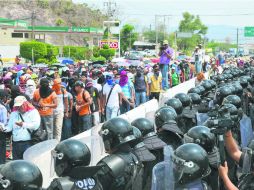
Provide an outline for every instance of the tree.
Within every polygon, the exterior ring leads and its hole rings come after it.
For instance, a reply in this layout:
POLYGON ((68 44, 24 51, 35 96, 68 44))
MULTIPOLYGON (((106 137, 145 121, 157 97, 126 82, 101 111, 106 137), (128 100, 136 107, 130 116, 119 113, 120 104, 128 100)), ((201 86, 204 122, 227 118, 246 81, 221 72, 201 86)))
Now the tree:
POLYGON ((109 45, 105 44, 102 49, 99 50, 100 57, 101 56, 106 58, 106 60, 110 60, 115 54, 115 49, 113 49, 109 48, 109 45))
POLYGON ((189 32, 193 34, 194 35, 190 38, 188 38, 178 39, 177 42, 178 48, 182 50, 186 53, 190 53, 195 47, 197 45, 200 43, 202 43, 202 36, 203 36, 207 33, 208 27, 204 25, 201 21, 199 16, 194 16, 187 12, 183 13, 183 19, 184 20, 180 21, 179 28, 178 27, 179 32, 189 32))
POLYGON ((127 24, 123 26, 121 30, 121 51, 124 52, 128 50, 126 49, 131 49, 133 45, 134 42, 138 39, 138 35, 135 31, 135 27, 133 25, 127 24))
POLYGON ((30 41, 28 42, 21 42, 20 45, 20 53, 21 57, 22 57, 31 61, 32 61, 32 58, 34 58, 34 62, 35 61, 41 58, 45 58, 45 57, 47 54, 47 47, 45 43, 34 41, 30 41))

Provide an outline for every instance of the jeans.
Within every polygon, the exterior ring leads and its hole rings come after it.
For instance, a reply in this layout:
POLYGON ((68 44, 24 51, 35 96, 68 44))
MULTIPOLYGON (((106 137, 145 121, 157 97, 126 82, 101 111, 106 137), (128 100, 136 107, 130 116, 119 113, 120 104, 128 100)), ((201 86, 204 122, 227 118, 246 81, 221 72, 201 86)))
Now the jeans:
POLYGON ((168 89, 169 88, 168 77, 169 65, 167 64, 161 64, 160 66, 162 77, 162 88, 164 89, 168 89))
POLYGON ((90 129, 92 127, 91 116, 89 113, 88 115, 80 116, 79 117, 79 127, 80 133, 90 129))
POLYGON ((62 131, 61 140, 64 140, 69 138, 72 137, 72 123, 71 118, 64 118, 63 122, 63 126, 62 131))
POLYGON ((119 107, 106 107, 106 120, 107 120, 117 117, 119 112, 119 107))
POLYGON ((131 108, 130 107, 129 103, 128 103, 123 100, 122 103, 122 105, 120 105, 120 113, 123 114, 129 111, 130 111, 131 108))
POLYGON ((4 132, 0 132, 0 164, 5 164, 6 158, 6 134, 4 132))
POLYGON ((53 116, 51 115, 47 116, 41 116, 41 125, 42 129, 46 130, 47 134, 48 140, 53 139, 53 116))
POLYGON ((54 113, 53 116, 53 138, 59 141, 60 143, 62 130, 63 125, 63 121, 64 113, 62 112, 57 112, 59 113, 54 113))
POLYGON ((138 105, 142 104, 146 102, 146 92, 137 92, 135 93, 136 99, 136 106, 140 106, 138 105))
POLYGON ((156 98, 159 102, 160 92, 151 92, 150 97, 149 96, 150 100, 151 100, 155 98, 155 100, 156 98))
POLYGON ((23 154, 28 148, 32 146, 31 141, 16 141, 18 142, 13 142, 13 160, 18 160, 23 159, 23 154))
POLYGON ((195 62, 195 66, 196 74, 200 73, 202 70, 202 63, 200 61, 196 61, 198 62, 195 62))

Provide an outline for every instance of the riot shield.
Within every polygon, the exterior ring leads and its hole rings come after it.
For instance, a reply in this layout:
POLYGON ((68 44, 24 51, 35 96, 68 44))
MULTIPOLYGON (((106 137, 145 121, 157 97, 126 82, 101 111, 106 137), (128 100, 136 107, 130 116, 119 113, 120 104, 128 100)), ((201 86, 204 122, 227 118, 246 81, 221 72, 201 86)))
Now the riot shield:
POLYGON ((197 125, 203 125, 209 118, 209 117, 207 113, 197 113, 199 112, 196 113, 197 125))
POLYGON ((241 147, 243 148, 247 147, 249 143, 250 143, 253 138, 253 132, 251 120, 247 115, 243 115, 242 119, 240 121, 240 129, 241 143, 241 147))
POLYGON ((164 153, 165 161, 159 163, 154 166, 152 173, 152 190, 174 190, 175 181, 174 180, 173 167, 173 163, 171 160, 171 156, 173 153, 173 149, 169 146, 168 146, 164 148, 164 153))
POLYGON ((42 174, 43 178, 43 187, 48 187, 53 179, 55 176, 56 178, 54 164, 54 160, 51 153, 54 149, 58 143, 58 141, 54 139, 50 140, 49 140, 41 142, 29 148, 24 152, 23 156, 24 160, 31 162, 38 166, 42 174))

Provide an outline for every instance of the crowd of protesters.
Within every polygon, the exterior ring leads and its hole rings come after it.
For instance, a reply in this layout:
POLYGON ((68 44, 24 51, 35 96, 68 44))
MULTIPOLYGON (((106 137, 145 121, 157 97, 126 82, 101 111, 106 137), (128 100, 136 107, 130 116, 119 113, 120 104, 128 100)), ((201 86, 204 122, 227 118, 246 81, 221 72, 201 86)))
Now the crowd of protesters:
MULTIPOLYGON (((55 139, 59 141, 66 139, 85 131, 100 123, 125 113, 149 100, 155 99, 159 100, 160 93, 168 89, 186 81, 197 75, 196 82, 197 86, 204 78, 201 65, 195 66, 201 71, 196 73, 194 65, 185 60, 178 62, 172 60, 173 51, 168 46, 168 42, 164 40, 160 53, 160 64, 155 64, 150 66, 128 67, 120 67, 115 64, 106 64, 99 68, 95 68, 91 65, 80 62, 75 65, 68 65, 60 68, 56 67, 50 68, 38 68, 31 66, 27 67, 9 68, 4 67, 1 74, 0 83, 0 164, 4 163, 6 156, 10 156, 6 148, 6 138, 11 139, 13 159, 22 159, 24 151, 34 144, 31 140, 32 132, 41 129, 45 131, 46 135, 46 139, 55 139)), ((210 59, 207 69, 210 75, 214 75, 218 70, 215 60, 210 59)), ((197 59, 196 54, 201 55, 197 47, 194 54, 197 59)), ((236 65, 240 66, 241 61, 236 61, 236 65)), ((230 59, 229 64, 234 64, 230 59)))

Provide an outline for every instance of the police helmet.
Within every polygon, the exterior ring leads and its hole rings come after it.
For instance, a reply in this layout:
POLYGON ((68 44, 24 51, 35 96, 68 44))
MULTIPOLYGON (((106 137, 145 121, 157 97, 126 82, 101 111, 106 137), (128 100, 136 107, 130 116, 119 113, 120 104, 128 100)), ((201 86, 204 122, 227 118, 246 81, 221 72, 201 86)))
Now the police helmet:
POLYGON ((181 101, 179 99, 175 98, 172 98, 168 100, 165 102, 165 105, 170 106, 175 109, 175 110, 177 114, 181 114, 183 110, 183 106, 181 101))
POLYGON ((196 88, 192 88, 188 90, 188 93, 196 93, 200 95, 200 91, 199 88, 194 87, 196 88))
POLYGON ((186 107, 190 105, 191 101, 190 97, 186 94, 184 93, 179 93, 175 95, 175 98, 179 99, 181 102, 184 108, 185 107, 186 107))
POLYGON ((210 167, 209 166, 209 162, 207 153, 200 145, 192 143, 187 143, 178 147, 174 152, 172 156, 172 160, 175 166, 174 169, 174 175, 175 179, 179 184, 184 185, 199 179, 201 179, 209 175, 211 171, 210 167))
POLYGON ((202 86, 200 85, 195 88, 198 88, 200 90, 200 94, 198 95, 203 96, 204 96, 206 92, 205 88, 202 86))
POLYGON ((137 128, 141 131, 142 136, 145 136, 150 133, 154 133, 155 134, 154 124, 149 120, 145 118, 137 118, 139 119, 134 119, 136 120, 132 121, 131 125, 137 128))
POLYGON ((32 163, 22 160, 15 160, 10 162, 9 162, 2 166, 0 172, 2 176, 1 175, 0 184, 0 189, 17 190, 37 190, 41 188, 43 180, 42 175, 40 170, 37 166, 32 163))
POLYGON ((210 91, 212 88, 212 87, 211 83, 207 80, 206 80, 200 84, 205 88, 206 92, 210 91))
POLYGON ((165 107, 162 107, 158 109, 155 113, 155 123, 157 128, 160 128, 165 124, 171 121, 175 121, 177 117, 176 111, 171 107, 169 106, 165 107))
POLYGON ((229 95, 231 95, 232 91, 231 93, 231 89, 226 86, 225 86, 218 88, 218 89, 216 93, 216 103, 220 105, 222 104, 223 99, 229 95))
MULTIPOLYGON (((230 114, 230 118, 235 122, 238 122, 240 117, 241 117, 241 113, 242 115, 241 111, 243 110, 237 108, 236 106, 230 103, 226 103, 220 108, 222 109, 226 108, 230 114)), ((233 123, 236 124, 238 123, 233 123)))
POLYGON ((135 137, 133 133, 133 128, 130 123, 126 120, 121 118, 112 118, 103 124, 101 129, 99 133, 102 137, 103 138, 104 146, 106 151, 116 151, 119 146, 135 140, 135 137))
POLYGON ((248 84, 248 82, 247 78, 243 77, 240 77, 239 81, 242 87, 243 88, 247 88, 248 84))
POLYGON ((233 84, 231 85, 233 86, 235 90, 235 94, 240 97, 241 97, 243 93, 243 89, 241 85, 239 84, 241 83, 236 82, 233 84))
POLYGON ((197 105, 201 103, 201 99, 200 95, 199 95, 195 93, 189 93, 188 95, 191 99, 192 104, 197 105))
POLYGON ((205 126, 195 126, 188 130, 188 131, 184 136, 184 142, 187 143, 194 143, 198 144, 205 149, 208 153, 213 151, 213 149, 215 145, 215 135, 212 133, 211 133, 209 128, 205 126))
POLYGON ((91 158, 91 154, 89 149, 86 144, 85 144, 80 141, 73 139, 68 139, 59 143, 55 148, 53 152, 55 159, 56 159, 55 164, 55 168, 56 174, 60 177, 66 176, 75 166, 88 166, 90 163, 91 158))
POLYGON ((226 98, 224 98, 223 102, 224 104, 228 103, 232 104, 238 108, 242 107, 241 106, 241 98, 236 95, 231 95, 227 96, 226 98))

